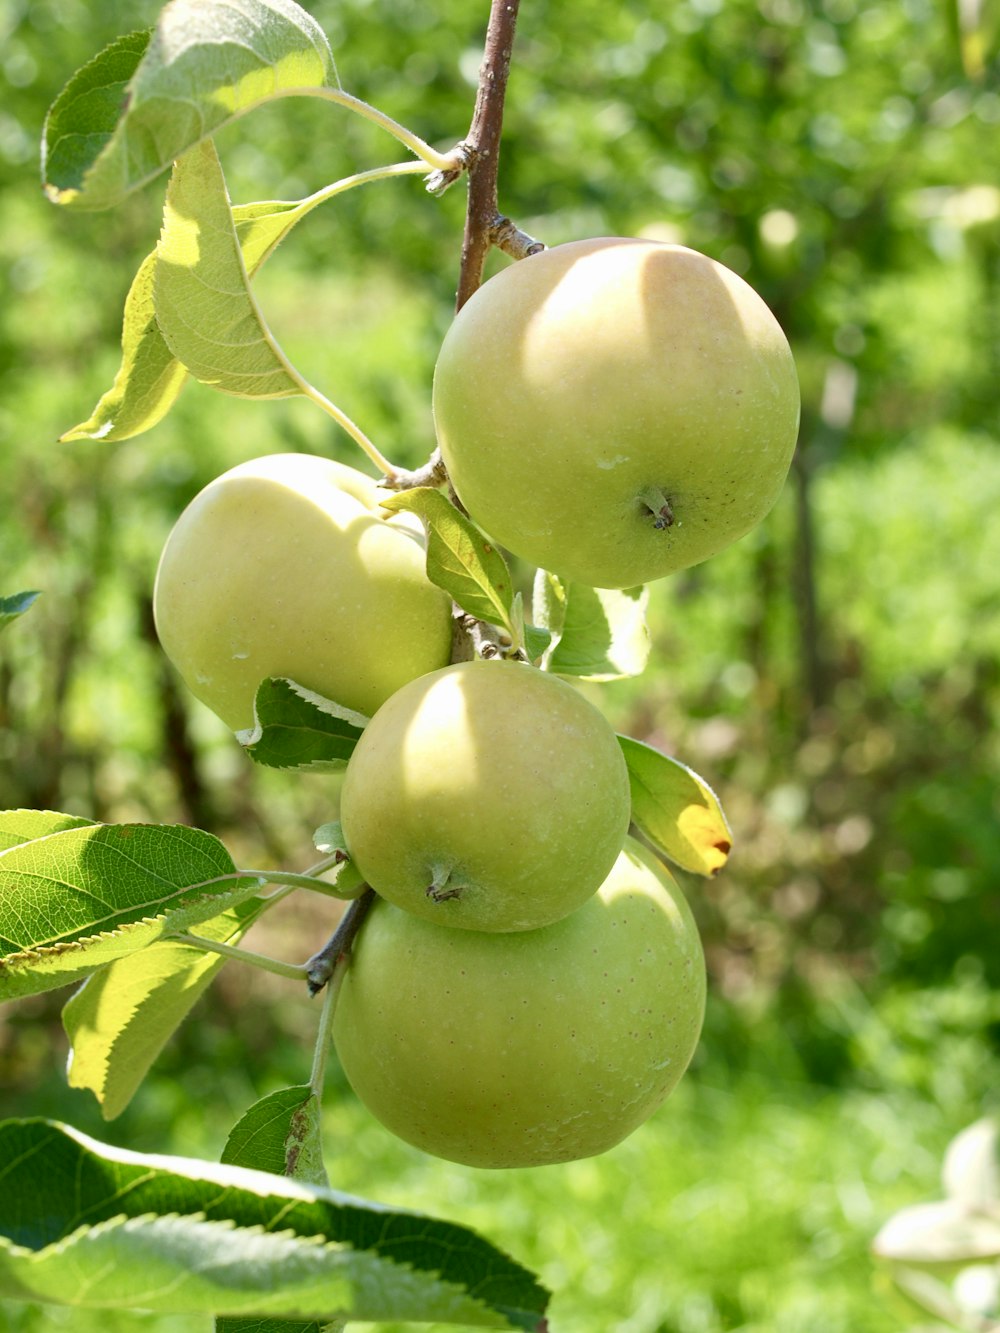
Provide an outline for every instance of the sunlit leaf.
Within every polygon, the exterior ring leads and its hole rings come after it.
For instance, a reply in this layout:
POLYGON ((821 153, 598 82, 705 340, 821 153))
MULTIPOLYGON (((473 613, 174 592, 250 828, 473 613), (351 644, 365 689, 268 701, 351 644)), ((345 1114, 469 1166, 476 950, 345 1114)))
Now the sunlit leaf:
POLYGON ((101 1144, 69 1128, 44 1121, 6 1121, 0 1127, 0 1297, 89 1307, 319 1320, 345 1315, 355 1320, 453 1323, 471 1326, 540 1330, 548 1297, 531 1274, 474 1233, 450 1223, 396 1211, 287 1178, 235 1166, 139 1154, 101 1144))
MULTIPOLYGON (((61 436, 61 443, 81 439, 121 441, 153 428, 169 411, 187 380, 187 370, 168 347, 155 317, 154 286, 157 256, 155 250, 141 263, 126 300, 123 318, 121 362, 112 387, 99 401, 90 417, 61 436)), ((264 201, 234 206, 232 211, 245 268, 251 277, 292 228, 318 204, 317 195, 299 202, 264 201)))
POLYGON ((0 1000, 47 990, 81 978, 107 963, 143 948, 168 934, 192 927, 251 897, 260 883, 256 877, 240 877, 221 842, 206 832, 177 825, 86 825, 67 828, 0 851, 0 1000))
POLYGON ((61 436, 61 443, 84 439, 117 441, 129 438, 152 428, 164 417, 176 400, 187 378, 187 371, 174 356, 164 340, 155 316, 154 291, 156 252, 145 258, 136 274, 126 299, 123 318, 122 359, 112 387, 102 396, 90 417, 61 436))
POLYGON ((464 611, 480 619, 513 632, 511 620, 513 593, 510 574, 503 556, 447 498, 442 492, 430 487, 417 487, 388 497, 381 502, 383 507, 394 512, 414 512, 424 524, 427 537, 427 572, 430 579, 450 595, 464 611))
POLYGON ((197 379, 226 393, 253 398, 284 397, 301 393, 304 385, 273 340, 250 291, 248 273, 243 260, 223 175, 214 144, 208 140, 185 153, 175 164, 169 184, 155 270, 155 317, 169 350, 197 379))
POLYGON ((368 719, 285 678, 269 678, 259 686, 255 698, 255 727, 237 734, 249 757, 261 765, 278 768, 307 767, 322 771, 335 771, 344 769, 368 719))
POLYGON ((38 591, 29 591, 21 593, 0 597, 0 630, 25 613, 33 604, 40 594, 38 591))
POLYGON ((645 836, 668 858, 685 870, 708 876, 716 874, 728 859, 732 844, 732 834, 718 799, 705 781, 687 766, 650 746, 625 736, 618 736, 628 767, 632 801, 632 819, 645 836))
POLYGON ((0 812, 0 851, 67 829, 93 826, 97 822, 86 818, 50 811, 19 809, 0 812))
POLYGON ((534 619, 552 631, 555 640, 545 659, 545 666, 554 673, 598 681, 605 681, 641 674, 648 662, 651 641, 645 619, 649 593, 644 587, 622 590, 597 589, 580 583, 562 583, 552 575, 540 570, 536 577, 534 595, 534 619))
POLYGON ((261 103, 297 90, 336 83, 336 72, 327 39, 313 17, 290 0, 173 0, 163 8, 153 34, 137 33, 118 40, 76 74, 53 104, 47 119, 44 140, 44 175, 49 196, 56 202, 91 209, 109 208, 230 120, 261 103))
MULTIPOLYGON (((89 977, 63 1008, 62 1018, 71 1046, 66 1078, 71 1087, 92 1091, 106 1121, 114 1118, 125 1109, 158 1055, 226 962, 225 958, 176 941, 164 940, 114 962, 89 977)), ((234 945, 269 905, 255 898, 198 925, 197 935, 234 945)))

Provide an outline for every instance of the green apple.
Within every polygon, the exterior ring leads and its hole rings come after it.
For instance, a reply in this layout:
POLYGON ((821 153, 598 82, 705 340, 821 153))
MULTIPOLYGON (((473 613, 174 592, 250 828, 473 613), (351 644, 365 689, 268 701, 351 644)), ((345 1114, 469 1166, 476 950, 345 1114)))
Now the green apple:
POLYGON ((722 265, 686 247, 633 239, 601 238, 563 244, 516 263, 491 278, 463 307, 444 338, 435 370, 433 405, 438 439, 452 483, 469 513, 499 544, 532 563, 572 580, 607 588, 632 587, 702 561, 749 532, 769 512, 780 492, 795 448, 799 414, 798 382, 788 342, 769 308, 746 282, 722 265))
POLYGON ((195 695, 236 731, 253 727, 255 690, 269 676, 286 677, 355 711, 370 715, 403 683, 449 662, 452 636, 449 598, 426 577, 424 548, 409 527, 386 518, 374 480, 349 467, 312 455, 276 454, 241 464, 214 480, 189 503, 170 534, 160 560, 153 596, 156 625, 162 647, 195 695))
POLYGON ((374 715, 350 758, 344 780, 340 813, 345 842, 362 876, 383 898, 437 923, 476 930, 511 931, 533 929, 569 914, 599 887, 621 849, 630 819, 629 779, 623 755, 611 725, 583 695, 562 680, 522 663, 480 660, 456 664, 406 684, 374 715))
POLYGON ((705 1011, 705 972, 701 942, 688 906, 668 872, 650 853, 629 839, 602 888, 571 916, 539 930, 509 934, 491 934, 440 927, 378 900, 363 925, 343 980, 334 1021, 334 1040, 343 1068, 358 1097, 378 1120, 399 1137, 431 1154, 476 1167, 537 1166, 598 1154, 614 1146, 652 1115, 680 1080, 696 1047, 705 1011))

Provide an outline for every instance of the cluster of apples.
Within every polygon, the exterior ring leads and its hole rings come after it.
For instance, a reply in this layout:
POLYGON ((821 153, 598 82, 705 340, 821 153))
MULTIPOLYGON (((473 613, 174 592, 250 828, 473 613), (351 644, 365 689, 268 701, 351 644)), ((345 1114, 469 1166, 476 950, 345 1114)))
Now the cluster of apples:
MULTIPOLYGON (((378 897, 361 930, 338 1000, 333 1037, 349 1082, 374 1115, 401 1138, 441 1157, 484 1168, 538 1165, 602 1153, 647 1119, 676 1085, 696 1048, 706 1003, 704 958, 691 912, 667 869, 630 834, 630 786, 623 750, 604 715, 567 681, 518 661, 452 661, 452 602, 427 578, 421 532, 409 516, 380 509, 377 483, 350 468, 308 455, 277 455, 238 466, 209 485, 179 518, 162 555, 153 602, 162 645, 193 691, 237 732, 253 727, 256 685, 278 675, 370 718, 347 764, 339 813, 349 854, 378 897)), ((607 588, 632 587, 702 560, 749 531, 773 505, 787 472, 797 432, 798 388, 788 344, 764 302, 723 266, 683 247, 616 238, 560 245, 511 266, 487 282, 460 312, 444 340, 434 377, 434 416, 442 454, 461 504, 492 540, 561 578, 607 588)))

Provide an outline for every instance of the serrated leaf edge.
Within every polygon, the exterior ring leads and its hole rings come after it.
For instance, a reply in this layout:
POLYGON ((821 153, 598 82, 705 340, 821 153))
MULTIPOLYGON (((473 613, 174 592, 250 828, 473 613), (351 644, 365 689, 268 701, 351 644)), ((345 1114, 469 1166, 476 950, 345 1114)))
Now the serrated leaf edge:
MULTIPOLYGON (((361 730, 367 726, 371 719, 368 715, 352 710, 341 704, 305 687, 288 677, 271 677, 267 679, 279 680, 288 685, 295 694, 324 714, 345 721, 361 730)), ((254 725, 250 728, 235 731, 236 738, 244 748, 249 748, 259 743, 263 737, 265 724, 260 721, 255 696, 254 707, 254 725)), ((310 764, 295 767, 310 767, 314 765, 310 764)))

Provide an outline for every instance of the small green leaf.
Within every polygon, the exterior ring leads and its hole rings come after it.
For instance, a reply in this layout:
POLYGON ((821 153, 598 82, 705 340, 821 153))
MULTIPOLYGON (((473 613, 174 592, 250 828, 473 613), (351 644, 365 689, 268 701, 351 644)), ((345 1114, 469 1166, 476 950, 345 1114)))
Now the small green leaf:
POLYGON ((391 512, 414 512, 423 522, 427 536, 427 573, 432 582, 443 589, 466 613, 503 628, 513 635, 512 616, 513 594, 510 573, 503 556, 463 514, 438 490, 428 487, 417 487, 391 496, 380 503, 391 512))
POLYGON ((540 1331, 549 1295, 534 1276, 469 1229, 416 1214, 394 1210, 298 1181, 241 1167, 130 1152, 98 1142, 67 1127, 38 1119, 0 1123, 0 1299, 37 1300, 71 1306, 318 1321, 347 1317, 352 1320, 449 1323, 540 1331))
POLYGON ((327 855, 340 854, 346 859, 349 855, 341 824, 339 821, 330 821, 316 829, 313 836, 313 843, 317 850, 327 855))
POLYGON ((715 875, 727 861, 732 845, 732 834, 718 799, 705 781, 687 766, 644 743, 619 735, 618 739, 627 762, 632 799, 632 819, 645 836, 668 858, 683 869, 706 876, 715 875))
MULTIPOLYGON (((116 960, 89 977, 65 1005, 61 1015, 71 1046, 67 1072, 68 1086, 93 1092, 105 1120, 112 1120, 124 1110, 159 1054, 227 960, 222 957, 176 941, 162 940, 136 953, 116 960)), ((198 925, 199 936, 234 945, 268 907, 266 900, 253 899, 198 925)))
POLYGON ((327 39, 314 19, 292 0, 242 0, 239 5, 222 0, 169 0, 152 34, 136 33, 115 42, 74 76, 49 111, 44 134, 44 173, 48 195, 56 202, 90 210, 110 207, 155 176, 188 149, 253 107, 293 91, 336 84, 336 72, 327 39))
POLYGON ((253 896, 260 884, 256 877, 240 877, 223 845, 209 833, 179 825, 85 825, 65 828, 0 851, 0 1000, 40 992, 81 979, 105 964, 152 944, 163 936, 190 928, 253 896))
POLYGON ((197 379, 221 391, 240 397, 277 398, 301 394, 304 384, 275 343, 252 296, 223 175, 213 142, 207 139, 176 160, 168 188, 155 269, 155 317, 164 340, 172 353, 197 379))
POLYGON ((532 617, 536 624, 549 630, 556 639, 561 632, 565 615, 566 587, 559 577, 539 567, 534 576, 532 596, 532 617))
POLYGON ((38 591, 28 591, 8 596, 0 597, 0 630, 25 613, 33 604, 40 594, 38 591))
POLYGON ((265 1171, 321 1186, 329 1184, 323 1163, 320 1139, 320 1110, 318 1098, 309 1086, 282 1089, 255 1103, 231 1131, 221 1157, 223 1163, 265 1171))
POLYGON ((310 768, 321 771, 335 771, 344 769, 368 719, 285 678, 268 678, 258 688, 255 700, 255 727, 236 734, 247 753, 257 764, 277 768, 310 768))
POLYGON ((542 659, 552 640, 552 633, 548 630, 532 624, 525 624, 523 628, 523 643, 526 654, 530 662, 535 663, 542 659))
POLYGON ((553 632, 554 640, 544 660, 546 669, 558 674, 596 681, 607 681, 641 674, 648 662, 651 641, 645 619, 649 592, 643 587, 621 590, 596 589, 581 583, 563 583, 553 575, 539 570, 534 587, 535 619, 553 632))

